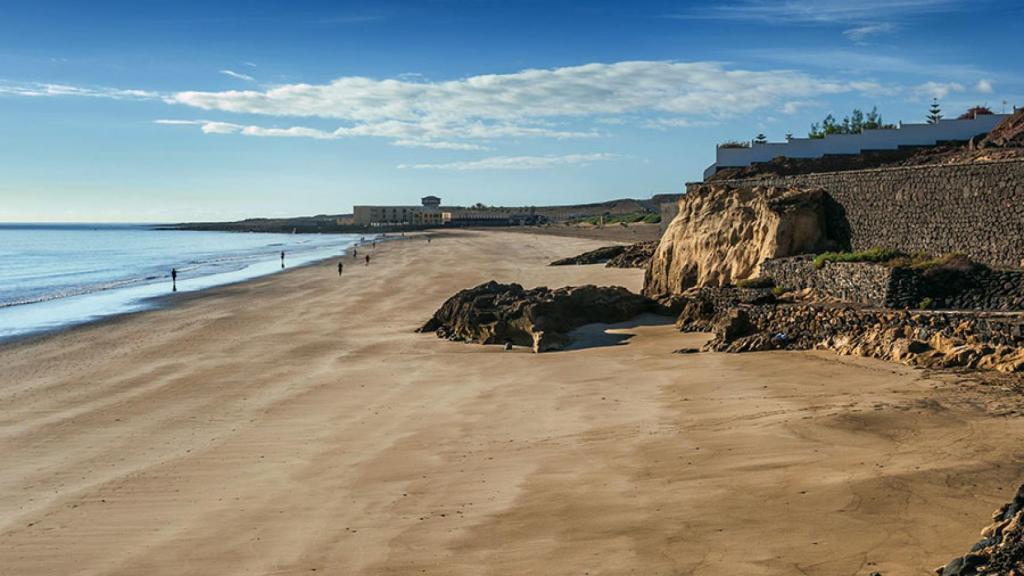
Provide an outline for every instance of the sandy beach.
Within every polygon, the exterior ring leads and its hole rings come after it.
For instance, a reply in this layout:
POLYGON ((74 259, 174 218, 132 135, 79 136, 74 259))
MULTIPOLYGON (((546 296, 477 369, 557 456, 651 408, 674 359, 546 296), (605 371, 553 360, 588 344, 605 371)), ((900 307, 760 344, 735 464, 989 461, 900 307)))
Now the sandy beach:
POLYGON ((598 240, 497 232, 459 232, 427 242, 416 238, 377 245, 370 267, 349 259, 341 279, 332 261, 186 298, 174 306, 0 348, 0 575, 461 574, 810 574, 922 574, 965 550, 1023 477, 1019 401, 1006 389, 881 362, 805 352, 671 354, 702 342, 702 336, 679 334, 671 325, 634 323, 609 329, 587 328, 593 347, 545 354, 447 342, 414 331, 451 293, 487 280, 516 281, 526 286, 595 283, 640 288, 643 272, 591 266, 551 268, 547 262, 602 245, 598 240))

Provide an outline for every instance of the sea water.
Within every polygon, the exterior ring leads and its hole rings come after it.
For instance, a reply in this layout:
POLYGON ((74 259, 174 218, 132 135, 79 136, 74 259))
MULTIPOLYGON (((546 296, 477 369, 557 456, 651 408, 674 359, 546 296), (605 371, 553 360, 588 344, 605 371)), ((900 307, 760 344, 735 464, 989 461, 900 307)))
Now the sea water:
POLYGON ((171 294, 171 269, 177 269, 177 293, 191 292, 282 271, 280 253, 285 252, 285 267, 292 267, 341 254, 360 240, 357 235, 244 233, 166 230, 144 225, 27 224, 0 224, 0 341, 29 334, 62 328, 117 314, 142 310, 157 306, 157 297, 171 294))

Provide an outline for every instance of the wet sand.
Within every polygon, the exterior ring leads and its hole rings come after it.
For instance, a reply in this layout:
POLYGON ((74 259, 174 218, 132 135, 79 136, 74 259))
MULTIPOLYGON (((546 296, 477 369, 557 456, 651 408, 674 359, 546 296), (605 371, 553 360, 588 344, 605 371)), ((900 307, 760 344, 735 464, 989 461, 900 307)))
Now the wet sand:
POLYGON ((931 376, 895 365, 822 353, 672 354, 674 349, 701 344, 700 335, 680 335, 669 325, 632 323, 609 330, 587 328, 589 348, 541 355, 456 343, 413 332, 449 294, 488 279, 554 286, 592 282, 639 288, 643 271, 584 267, 546 267, 547 262, 602 245, 602 241, 495 232, 462 232, 427 243, 416 238, 379 245, 369 268, 350 259, 340 280, 333 261, 183 299, 175 306, 0 348, 0 575, 463 574, 920 574, 969 548, 994 508, 1009 498, 1024 475, 1017 396, 999 387, 931 376))

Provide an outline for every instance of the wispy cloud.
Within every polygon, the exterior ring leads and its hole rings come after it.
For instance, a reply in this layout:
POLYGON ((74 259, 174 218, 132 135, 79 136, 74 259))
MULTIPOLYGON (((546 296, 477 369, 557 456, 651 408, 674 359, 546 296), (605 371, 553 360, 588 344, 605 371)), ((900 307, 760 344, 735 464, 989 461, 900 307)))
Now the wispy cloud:
POLYGON ((867 24, 848 29, 843 31, 843 35, 852 40, 858 42, 866 39, 871 36, 873 36, 891 33, 896 30, 896 26, 892 23, 881 23, 867 24))
MULTIPOLYGON (((159 125, 198 126, 205 134, 239 134, 245 136, 307 138, 322 140, 335 140, 360 136, 395 136, 391 134, 376 134, 366 131, 356 131, 341 129, 329 131, 304 126, 276 127, 266 127, 255 125, 246 125, 228 122, 210 120, 170 119, 159 119, 152 122, 159 125)), ((479 144, 430 140, 399 139, 391 141, 393 145, 404 147, 473 151, 487 150, 491 148, 479 144)))
POLYGON ((31 97, 77 97, 102 98, 120 100, 141 100, 156 99, 162 96, 158 93, 153 91, 104 87, 87 87, 48 83, 25 83, 0 81, 0 95, 31 97))
POLYGON ((434 164, 402 164, 397 168, 406 169, 446 170, 461 171, 498 170, 528 170, 545 169, 560 166, 571 165, 584 166, 594 162, 611 160, 618 156, 607 153, 594 153, 592 154, 576 154, 545 156, 497 156, 471 161, 462 161, 434 164))
POLYGON ((988 94, 993 92, 993 85, 991 81, 987 79, 982 79, 978 81, 975 87, 976 91, 984 94, 988 94))
POLYGON ((838 49, 808 50, 768 48, 736 51, 736 56, 744 58, 753 58, 771 64, 797 66, 804 68, 832 71, 846 76, 861 75, 868 73, 890 73, 912 78, 940 77, 963 82, 973 82, 978 78, 992 78, 993 72, 971 64, 965 64, 952 61, 944 61, 938 53, 931 58, 924 56, 920 60, 879 50, 859 49, 838 49))
POLYGON ((859 23, 886 20, 897 17, 959 10, 971 4, 965 0, 861 0, 857 1, 843 0, 744 0, 711 6, 702 5, 691 11, 666 14, 667 18, 692 19, 754 20, 778 23, 859 23))
POLYGON ((219 71, 221 74, 237 79, 250 82, 255 82, 255 78, 249 75, 236 72, 229 69, 224 69, 219 71))

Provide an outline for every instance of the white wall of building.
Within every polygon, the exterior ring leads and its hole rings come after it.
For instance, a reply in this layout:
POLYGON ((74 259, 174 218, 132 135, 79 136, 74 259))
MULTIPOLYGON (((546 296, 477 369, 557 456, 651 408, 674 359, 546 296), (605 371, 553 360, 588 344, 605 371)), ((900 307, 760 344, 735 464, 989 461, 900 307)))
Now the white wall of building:
POLYGON ((963 120, 941 120, 936 124, 899 124, 896 128, 886 129, 866 130, 858 134, 832 134, 819 139, 794 138, 788 142, 753 143, 747 148, 716 148, 716 162, 705 170, 704 178, 711 176, 720 168, 749 166, 754 163, 767 162, 778 156, 793 158, 818 158, 828 155, 858 154, 870 150, 893 150, 906 146, 931 146, 943 141, 963 141, 988 132, 1006 118, 1009 114, 991 114, 963 120))

